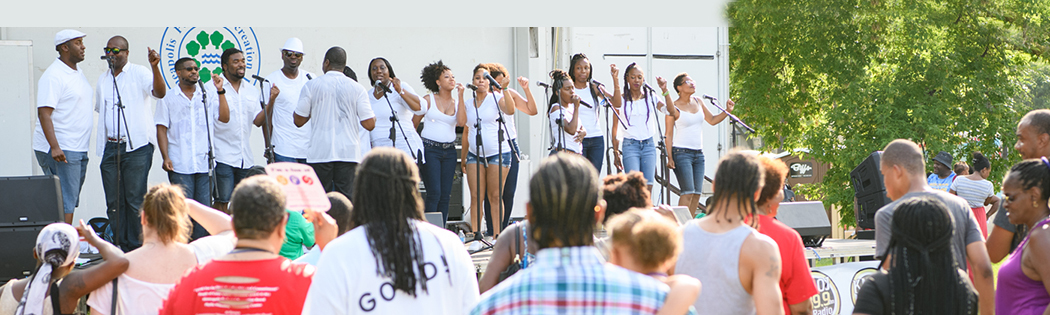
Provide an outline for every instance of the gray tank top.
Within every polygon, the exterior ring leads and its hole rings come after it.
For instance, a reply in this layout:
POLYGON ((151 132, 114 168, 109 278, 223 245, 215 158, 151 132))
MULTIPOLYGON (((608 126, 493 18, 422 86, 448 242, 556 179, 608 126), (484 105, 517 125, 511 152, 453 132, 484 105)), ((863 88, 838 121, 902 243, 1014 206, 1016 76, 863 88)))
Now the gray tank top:
POLYGON ((747 226, 741 226, 719 235, 702 230, 695 220, 682 227, 683 241, 683 249, 676 263, 675 274, 687 274, 700 280, 703 287, 702 292, 693 304, 698 314, 755 314, 756 310, 751 295, 747 293, 740 282, 739 273, 739 258, 743 242, 754 230, 747 226))

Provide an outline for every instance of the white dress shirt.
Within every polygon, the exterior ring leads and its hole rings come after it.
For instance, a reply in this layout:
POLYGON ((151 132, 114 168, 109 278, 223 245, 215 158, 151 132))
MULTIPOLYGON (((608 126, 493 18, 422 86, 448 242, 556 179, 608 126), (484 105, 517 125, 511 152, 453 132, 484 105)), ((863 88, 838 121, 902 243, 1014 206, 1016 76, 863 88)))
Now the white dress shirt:
MULTIPOLYGON (((94 121, 92 111, 93 90, 80 68, 72 69, 60 60, 56 58, 39 79, 37 89, 37 108, 49 107, 54 109, 51 116, 55 136, 60 149, 66 151, 87 152, 89 148, 91 131, 94 121)), ((49 152, 50 147, 37 118, 33 142, 33 150, 43 152, 49 152)))
POLYGON ((375 117, 365 88, 358 83, 347 77, 340 71, 328 71, 323 75, 306 83, 300 94, 300 100, 294 114, 304 117, 308 117, 313 124, 310 134, 310 142, 307 152, 307 163, 344 162, 359 162, 361 158, 359 129, 362 121, 375 117))
POLYGON ((123 116, 118 117, 120 113, 117 109, 117 99, 113 84, 114 79, 111 71, 107 70, 99 76, 95 97, 95 111, 99 113, 99 120, 96 139, 96 153, 99 157, 103 156, 105 146, 107 138, 122 139, 129 142, 127 151, 133 151, 156 141, 156 131, 149 99, 154 98, 152 94, 153 84, 153 75, 151 69, 137 64, 127 63, 116 77, 117 86, 120 94, 120 100, 124 106, 123 116))
POLYGON ((298 76, 294 79, 288 79, 281 70, 276 70, 265 78, 270 82, 263 84, 267 97, 271 86, 275 85, 279 88, 280 92, 274 103, 272 118, 274 127, 271 142, 276 153, 282 156, 300 159, 305 158, 309 143, 309 138, 312 122, 308 122, 301 127, 297 128, 294 123, 293 114, 298 103, 301 91, 309 79, 316 76, 309 72, 300 69, 298 76))
POLYGON ((214 135, 215 124, 218 120, 219 102, 217 92, 213 84, 204 84, 207 95, 207 117, 206 117, 200 88, 196 86, 192 98, 187 98, 178 86, 168 91, 163 99, 158 101, 155 116, 156 125, 167 126, 168 154, 175 172, 181 174, 207 173, 209 169, 207 156, 209 149, 209 142, 208 138, 214 135))
MULTIPOLYGON (((214 139, 214 148, 216 156, 216 161, 237 168, 250 168, 255 164, 250 144, 250 140, 254 119, 262 110, 259 100, 260 94, 258 87, 252 85, 246 80, 242 80, 239 91, 235 90, 229 80, 224 80, 223 86, 230 113, 230 120, 226 123, 215 120, 214 139)), ((269 91, 265 90, 267 101, 269 96, 269 91)))

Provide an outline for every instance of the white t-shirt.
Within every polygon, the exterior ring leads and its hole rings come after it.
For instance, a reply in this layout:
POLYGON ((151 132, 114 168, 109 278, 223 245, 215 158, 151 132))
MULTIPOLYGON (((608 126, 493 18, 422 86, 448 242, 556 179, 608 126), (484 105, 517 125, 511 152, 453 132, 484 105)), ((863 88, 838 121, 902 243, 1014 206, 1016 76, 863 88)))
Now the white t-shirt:
POLYGON ((421 98, 421 107, 425 108, 426 112, 423 118, 424 123, 424 127, 421 133, 421 137, 430 140, 438 142, 447 143, 454 142, 456 137, 455 128, 457 123, 456 118, 456 111, 458 111, 458 97, 452 96, 452 104, 454 111, 452 115, 447 115, 440 110, 436 104, 436 96, 432 95, 427 95, 421 98))
MULTIPOLYGON (((254 124, 254 118, 263 110, 259 101, 260 90, 247 80, 242 80, 239 91, 235 90, 229 80, 224 78, 223 86, 230 114, 228 123, 217 122, 215 126, 215 149, 216 161, 237 168, 249 168, 255 165, 250 143, 249 142, 254 124)), ((267 89, 266 96, 268 101, 269 92, 267 89)))
POLYGON ((105 145, 109 138, 122 138, 129 139, 129 152, 140 148, 148 144, 156 142, 156 128, 153 122, 153 113, 151 109, 150 98, 157 99, 152 95, 153 85, 153 79, 151 70, 144 66, 127 63, 117 76, 116 80, 120 94, 120 99, 125 108, 123 117, 118 118, 117 101, 116 94, 113 87, 113 77, 109 69, 99 76, 95 96, 95 110, 99 115, 99 120, 96 136, 96 153, 99 157, 103 156, 105 145))
POLYGON ((361 122, 375 117, 365 88, 339 71, 328 71, 323 75, 306 83, 300 94, 300 99, 294 114, 304 117, 309 117, 313 125, 310 132, 310 142, 307 152, 307 162, 312 163, 343 162, 359 162, 361 158, 360 137, 361 122))
MULTIPOLYGON (((639 99, 636 101, 628 100, 624 100, 622 109, 623 113, 623 121, 626 125, 621 124, 620 126, 625 132, 623 136, 627 138, 641 141, 653 137, 656 133, 656 124, 659 120, 656 114, 656 109, 655 104, 663 102, 657 102, 655 97, 650 93, 647 103, 646 98, 639 99)), ((666 110, 664 107, 661 112, 666 110)))
MULTIPOLYGON (((413 115, 423 115, 427 111, 421 106, 420 111, 413 111, 402 97, 393 87, 390 83, 386 97, 374 98, 375 87, 368 91, 368 95, 373 112, 376 118, 375 128, 370 133, 371 140, 373 147, 384 146, 392 146, 407 153, 411 156, 414 156, 421 161, 423 157, 421 153, 423 149, 422 142, 412 123, 413 115), (401 126, 399 126, 389 119, 395 114, 401 126), (394 139, 392 143, 390 137, 392 127, 394 132, 394 139)), ((405 82, 401 82, 401 88, 404 92, 415 94, 414 90, 405 82)))
MULTIPOLYGON (((568 125, 571 120, 573 119, 574 111, 573 107, 564 108, 557 103, 552 105, 552 112, 548 115, 550 120, 549 125, 551 129, 551 134, 554 138, 555 148, 558 148, 563 138, 565 140, 564 148, 577 153, 582 153, 582 143, 575 141, 575 136, 569 133, 563 128, 557 124, 558 119, 563 119, 564 125, 568 125)), ((586 109, 581 104, 580 111, 585 111, 586 109)), ((581 129, 582 129, 582 126, 577 126, 581 129)))
POLYGON ((472 96, 465 99, 465 114, 467 119, 466 126, 469 131, 467 135, 469 143, 468 152, 475 154, 477 156, 486 158, 502 153, 511 152, 508 142, 510 138, 506 137, 504 142, 499 143, 498 136, 499 125, 497 121, 500 115, 499 111, 498 100, 503 96, 492 93, 488 93, 485 98, 477 108, 473 107, 475 102, 472 96), (475 125, 480 114, 481 119, 482 153, 477 152, 477 146, 476 139, 477 129, 475 125))
POLYGON ((306 153, 309 146, 309 136, 312 122, 308 122, 301 127, 295 127, 293 113, 298 103, 302 88, 313 74, 300 69, 299 74, 295 79, 288 79, 281 70, 276 70, 265 78, 273 83, 264 83, 264 89, 268 98, 271 85, 275 85, 281 90, 274 103, 273 118, 273 124, 274 128, 271 140, 275 152, 283 156, 302 159, 306 157, 306 153))
MULTIPOLYGON (((516 126, 516 115, 509 115, 502 113, 504 117, 505 121, 505 127, 508 135, 510 135, 505 138, 513 140, 518 138, 516 126)), ((498 95, 498 99, 502 99, 503 93, 499 91, 492 92, 498 95)), ((511 88, 507 90, 512 90, 511 88)), ((516 105, 519 103, 515 103, 516 105)))
POLYGON ((590 104, 591 108, 581 104, 581 106, 578 114, 580 115, 579 124, 586 132, 586 138, 600 137, 603 136, 603 131, 600 125, 598 112, 601 107, 601 103, 603 99, 599 91, 595 91, 594 95, 591 94, 590 83, 587 88, 581 89, 575 89, 575 94, 580 97, 582 103, 590 104))
POLYGON ((392 290, 391 279, 377 275, 377 264, 366 235, 366 226, 351 230, 330 243, 322 253, 313 279, 324 279, 324 281, 312 281, 302 314, 347 314, 375 312, 379 314, 467 314, 479 300, 478 282, 472 260, 459 238, 450 232, 426 222, 410 219, 410 224, 418 231, 417 240, 422 242, 421 246, 425 263, 423 269, 429 279, 426 283, 427 291, 422 291, 421 282, 417 282, 416 298, 402 291, 392 290))
POLYGON ((168 155, 171 160, 175 172, 181 174, 207 173, 209 169, 208 161, 209 137, 213 137, 215 125, 218 121, 219 102, 216 89, 213 84, 203 84, 207 94, 207 111, 202 103, 202 90, 196 85, 192 98, 187 98, 178 85, 166 93, 165 97, 158 101, 155 116, 155 123, 168 128, 167 134, 168 144, 168 155))
MULTIPOLYGON (((74 70, 60 60, 56 58, 39 79, 37 89, 37 108, 49 107, 54 109, 51 116, 55 137, 61 150, 80 152, 87 152, 89 148, 91 129, 94 123, 92 110, 93 90, 80 68, 74 70)), ((44 134, 38 117, 33 140, 33 150, 43 152, 49 152, 50 146, 44 134)))

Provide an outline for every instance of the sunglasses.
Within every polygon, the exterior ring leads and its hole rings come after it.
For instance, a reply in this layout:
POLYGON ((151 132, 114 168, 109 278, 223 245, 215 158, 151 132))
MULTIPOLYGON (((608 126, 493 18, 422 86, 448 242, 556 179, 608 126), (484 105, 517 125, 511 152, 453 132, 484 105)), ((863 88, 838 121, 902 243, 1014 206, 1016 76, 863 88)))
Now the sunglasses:
POLYGON ((118 54, 121 52, 128 51, 128 49, 115 48, 109 47, 105 47, 103 51, 107 54, 118 54))
POLYGON ((290 51, 284 50, 286 51, 283 51, 285 56, 289 57, 293 57, 300 58, 303 56, 303 53, 293 52, 295 51, 290 51))

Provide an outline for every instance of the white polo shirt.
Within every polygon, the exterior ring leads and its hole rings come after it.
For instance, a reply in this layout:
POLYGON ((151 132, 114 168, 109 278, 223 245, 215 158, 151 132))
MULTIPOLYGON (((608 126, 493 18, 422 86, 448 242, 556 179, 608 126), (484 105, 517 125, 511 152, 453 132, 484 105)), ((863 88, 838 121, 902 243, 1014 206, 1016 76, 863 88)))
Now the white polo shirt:
MULTIPOLYGON (((230 112, 230 120, 226 123, 215 121, 214 138, 216 161, 237 168, 249 168, 255 165, 250 144, 251 131, 254 126, 254 119, 262 110, 259 100, 260 94, 259 88, 242 79, 239 91, 235 90, 229 80, 224 80, 223 86, 225 91, 225 95, 230 112)), ((270 92, 266 90, 267 100, 270 92)))
POLYGON ((275 152, 282 156, 300 159, 305 158, 309 143, 309 137, 312 121, 305 124, 301 128, 297 128, 294 123, 293 113, 298 104, 301 91, 311 76, 316 78, 316 75, 300 69, 298 76, 294 79, 288 79, 281 70, 276 70, 265 78, 271 82, 263 84, 268 98, 271 85, 275 85, 279 88, 280 92, 274 103, 272 119, 274 128, 271 140, 275 152))
POLYGON ((116 78, 117 85, 120 95, 120 100, 124 106, 124 115, 118 118, 120 113, 117 109, 117 99, 113 84, 114 79, 111 71, 107 70, 99 76, 95 96, 95 111, 99 113, 99 120, 96 139, 96 153, 99 157, 103 156, 105 145, 109 138, 122 138, 129 142, 128 151, 133 151, 156 141, 156 131, 149 99, 156 99, 152 94, 153 77, 150 68, 136 64, 126 63, 116 78))
POLYGON ((181 174, 207 173, 209 169, 207 156, 208 152, 208 137, 214 134, 215 123, 218 119, 219 102, 217 92, 213 84, 204 84, 207 95, 207 117, 206 117, 200 88, 196 87, 192 98, 188 98, 182 92, 178 85, 166 93, 165 97, 158 101, 155 116, 155 123, 168 128, 167 136, 168 142, 168 154, 175 172, 181 174))
MULTIPOLYGON (((93 90, 80 68, 72 69, 60 60, 56 58, 39 79, 37 89, 37 108, 48 107, 55 109, 51 115, 55 136, 61 149, 65 151, 88 152, 93 120, 92 108, 93 90)), ((38 119, 35 128, 33 143, 33 150, 43 152, 49 152, 50 147, 38 119)))
POLYGON ((360 145, 361 138, 359 134, 360 122, 375 117, 365 88, 339 71, 328 71, 323 75, 308 82, 301 91, 299 103, 295 111, 297 115, 310 118, 313 125, 310 132, 310 142, 306 157, 308 163, 347 162, 359 162, 361 158, 360 145))

